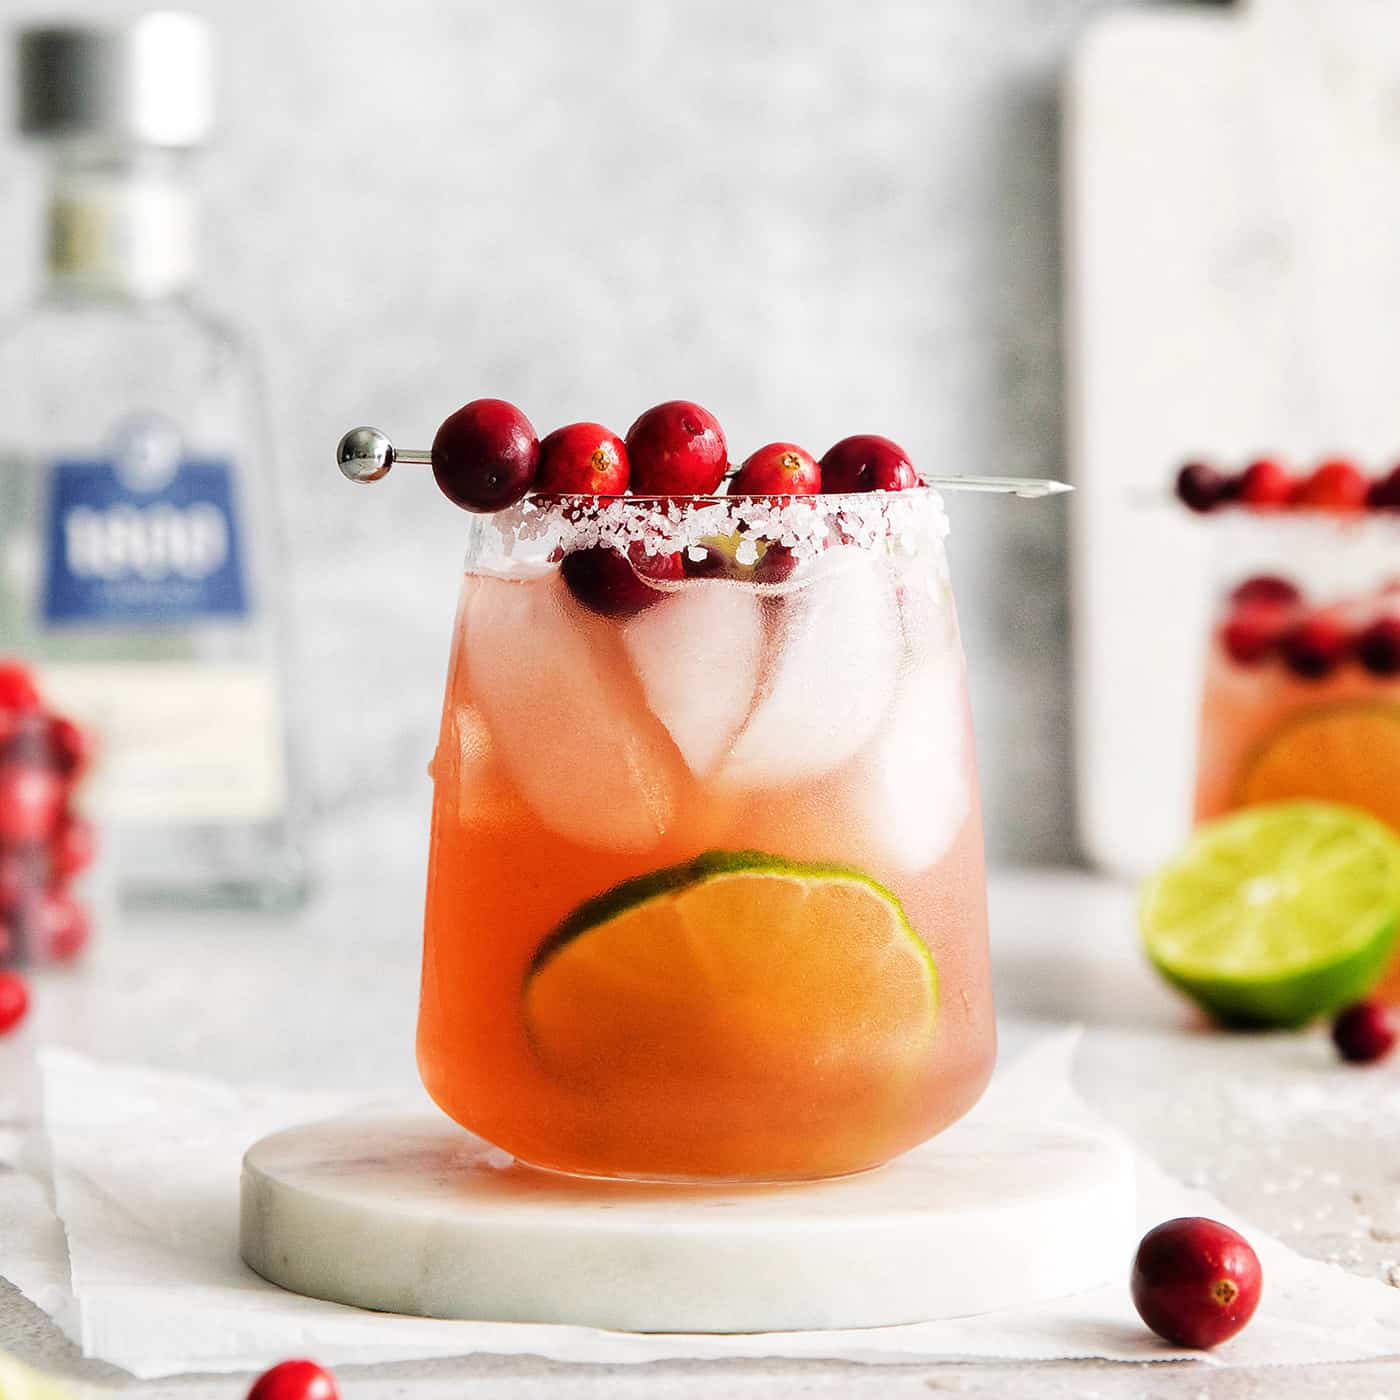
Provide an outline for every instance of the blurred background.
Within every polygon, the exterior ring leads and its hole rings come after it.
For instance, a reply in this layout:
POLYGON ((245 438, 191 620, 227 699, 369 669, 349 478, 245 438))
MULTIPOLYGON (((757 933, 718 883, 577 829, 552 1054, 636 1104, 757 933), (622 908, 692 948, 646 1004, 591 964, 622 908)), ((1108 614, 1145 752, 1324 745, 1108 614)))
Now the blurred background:
MULTIPOLYGON (((714 409, 737 455, 779 436, 820 450, 849 431, 880 431, 904 443, 926 469, 1063 475, 1057 87, 1073 40, 1105 5, 1097 0, 985 0, 981 3, 603 0, 441 5, 425 0, 226 0, 193 6, 217 26, 220 111, 215 142, 200 162, 202 291, 253 338, 264 360, 298 642, 297 724, 315 813, 372 823, 403 807, 426 841, 426 765, 437 721, 464 524, 425 479, 404 471, 372 492, 345 488, 330 460, 337 436, 352 423, 377 422, 403 443, 427 445, 445 412, 472 397, 495 394, 519 402, 540 426, 594 417, 622 430, 646 404, 683 395, 714 409)), ((961 500, 955 509, 954 560, 973 674, 991 849, 1000 859, 1043 863, 1073 856, 1065 507, 961 500)), ((0 292, 9 306, 29 295, 42 264, 42 164, 11 132, 0 160, 0 292)), ((6 20, 119 16, 126 8, 6 4, 6 20)))
MULTIPOLYGON (((217 37, 218 120, 196 167, 200 294, 249 338, 263 369, 266 432, 251 407, 244 448, 273 470, 260 504, 275 511, 288 563, 273 585, 294 637, 290 709, 316 865, 325 876, 361 855, 367 831, 421 870, 433 744, 465 525, 423 476, 402 470, 371 493, 345 487, 330 462, 336 438, 353 423, 378 423, 403 444, 426 446, 447 410, 484 394, 518 401, 540 428, 591 417, 622 431, 646 404, 681 395, 709 406, 724 423, 734 457, 781 436, 815 450, 854 430, 892 435, 929 471, 1066 477, 1081 488, 1073 503, 956 499, 951 550, 971 669, 990 853, 998 864, 1093 862, 1135 873, 1160 860, 1188 828, 1208 568, 1175 514, 1160 508, 1170 474, 1187 453, 1389 454, 1397 438, 1383 306, 1400 304, 1386 233, 1400 216, 1400 36, 1383 0, 1258 0, 1241 5, 1055 0, 656 3, 628 0, 473 3, 202 0, 217 37)), ((46 162, 11 129, 0 155, 0 298, 17 310, 35 295, 44 261, 46 162)), ((12 3, 0 10, 11 29, 43 20, 126 19, 141 7, 12 3)))

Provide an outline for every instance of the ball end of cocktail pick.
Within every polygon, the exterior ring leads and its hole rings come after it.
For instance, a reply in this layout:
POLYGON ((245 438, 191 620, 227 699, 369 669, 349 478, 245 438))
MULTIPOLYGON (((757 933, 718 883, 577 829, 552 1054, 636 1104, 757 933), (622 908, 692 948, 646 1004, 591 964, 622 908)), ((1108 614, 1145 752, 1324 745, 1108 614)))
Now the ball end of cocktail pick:
POLYGON ((380 480, 389 473, 396 460, 395 448, 387 435, 375 428, 363 426, 354 428, 344 434, 337 447, 336 458, 339 469, 348 480, 359 483, 370 483, 380 480))

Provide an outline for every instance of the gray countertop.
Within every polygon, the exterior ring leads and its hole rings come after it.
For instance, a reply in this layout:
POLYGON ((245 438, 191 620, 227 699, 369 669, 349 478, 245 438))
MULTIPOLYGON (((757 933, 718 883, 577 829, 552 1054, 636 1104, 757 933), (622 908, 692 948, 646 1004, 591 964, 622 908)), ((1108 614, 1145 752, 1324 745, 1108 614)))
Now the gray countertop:
MULTIPOLYGON (((1226 1204, 1303 1252, 1384 1279, 1400 1257, 1400 1208, 1393 1165, 1400 1154, 1400 1068, 1338 1075, 1325 1036, 1227 1036, 1205 1031, 1143 964, 1135 947, 1129 890, 1075 872, 1028 872, 994 877, 992 909, 999 1006, 1017 1030, 1006 1039, 1011 1053, 1027 1028, 1078 1020, 1088 1027, 1079 1062, 1079 1085, 1091 1102, 1172 1172, 1217 1194, 1226 1204)), ((63 1044, 105 1059, 187 1069, 235 1080, 310 1088, 399 1089, 414 1083, 412 1033, 417 985, 416 911, 405 881, 387 872, 381 881, 345 883, 293 922, 224 917, 131 919, 82 970, 38 977, 35 1015, 24 1037, 0 1050, 0 1072, 19 1077, 36 1043, 63 1044)), ((1008 1397, 1270 1397, 1400 1395, 1400 1368, 1384 1361, 1343 1367, 1215 1369, 1193 1363, 885 1366, 775 1361, 591 1367, 481 1356, 339 1372, 346 1400, 432 1400, 460 1396, 639 1397, 845 1395, 896 1397, 945 1393, 1008 1397)), ((52 1323, 8 1285, 0 1282, 0 1347, 35 1365, 116 1388, 134 1400, 237 1400, 247 1378, 194 1376, 142 1383, 81 1357, 52 1323)))

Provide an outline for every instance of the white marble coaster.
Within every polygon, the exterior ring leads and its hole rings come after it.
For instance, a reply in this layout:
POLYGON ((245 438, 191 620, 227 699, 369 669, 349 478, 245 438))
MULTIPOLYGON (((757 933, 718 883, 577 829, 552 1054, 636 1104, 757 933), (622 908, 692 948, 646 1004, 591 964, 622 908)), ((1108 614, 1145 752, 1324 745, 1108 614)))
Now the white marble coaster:
POLYGON ((576 1324, 631 1331, 746 1332, 868 1327, 977 1313, 1084 1291, 1127 1269, 1134 1238, 1132 1159, 1117 1145, 1078 1131, 967 1122, 882 1169, 861 1176, 800 1186, 690 1188, 576 1180, 525 1168, 443 1119, 428 1116, 346 1119, 294 1128, 261 1140, 246 1154, 242 1184, 242 1255, 256 1273, 297 1293, 381 1311, 445 1318, 576 1324))

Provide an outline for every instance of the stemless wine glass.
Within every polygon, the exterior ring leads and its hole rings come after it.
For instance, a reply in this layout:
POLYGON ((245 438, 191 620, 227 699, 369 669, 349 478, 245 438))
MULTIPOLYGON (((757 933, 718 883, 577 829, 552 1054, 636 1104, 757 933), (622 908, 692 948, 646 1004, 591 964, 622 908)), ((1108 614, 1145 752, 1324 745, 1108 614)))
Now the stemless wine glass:
POLYGON ((947 519, 933 490, 784 498, 536 498, 472 523, 438 747, 417 1056, 426 1089, 451 1118, 527 1163, 567 1173, 661 1181, 780 1181, 830 1177, 873 1167, 930 1137, 965 1113, 986 1086, 995 1054, 980 816, 963 658, 944 552, 947 519))

